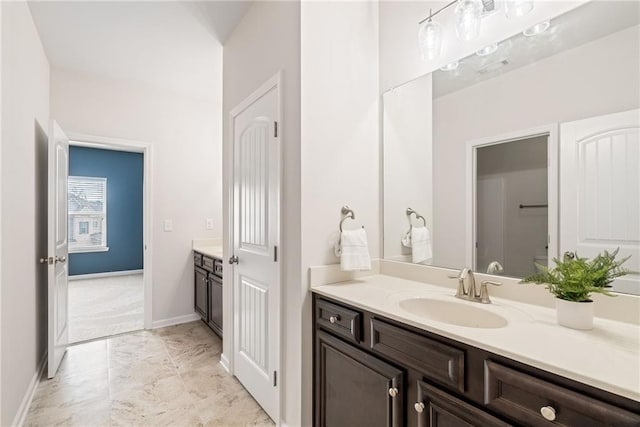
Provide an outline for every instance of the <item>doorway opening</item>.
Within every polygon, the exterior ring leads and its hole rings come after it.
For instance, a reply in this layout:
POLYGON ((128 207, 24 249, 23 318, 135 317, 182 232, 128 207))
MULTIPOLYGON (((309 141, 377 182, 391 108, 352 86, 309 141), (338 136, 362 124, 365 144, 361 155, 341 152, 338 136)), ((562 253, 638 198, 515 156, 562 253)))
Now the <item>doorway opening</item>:
POLYGON ((68 213, 69 270, 68 301, 69 343, 77 343, 143 329, 147 318, 146 279, 145 233, 146 223, 146 153, 138 147, 124 147, 120 144, 97 144, 86 138, 73 138, 69 144, 68 213))
POLYGON ((493 137, 469 143, 469 158, 471 162, 471 218, 472 236, 469 254, 473 268, 479 272, 516 277, 525 277, 535 273, 539 266, 546 266, 557 253, 557 198, 557 126, 548 126, 527 131, 523 131, 499 137, 493 137))

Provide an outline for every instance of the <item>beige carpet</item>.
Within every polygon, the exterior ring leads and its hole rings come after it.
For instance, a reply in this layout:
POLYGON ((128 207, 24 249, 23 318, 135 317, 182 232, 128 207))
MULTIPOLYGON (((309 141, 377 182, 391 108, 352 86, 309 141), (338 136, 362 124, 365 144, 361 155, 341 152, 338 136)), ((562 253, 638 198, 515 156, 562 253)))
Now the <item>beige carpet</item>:
POLYGON ((136 275, 120 276, 96 279, 76 280, 69 281, 69 342, 78 342, 138 330, 143 328, 144 309, 143 304, 143 277, 141 273, 136 275))

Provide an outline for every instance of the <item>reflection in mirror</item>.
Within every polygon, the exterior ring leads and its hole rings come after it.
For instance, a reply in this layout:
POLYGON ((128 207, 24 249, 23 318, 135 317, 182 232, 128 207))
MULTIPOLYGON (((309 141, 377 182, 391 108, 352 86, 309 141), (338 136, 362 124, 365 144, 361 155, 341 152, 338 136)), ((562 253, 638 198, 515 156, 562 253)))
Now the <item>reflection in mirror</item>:
MULTIPOLYGON (((460 60, 457 68, 421 77, 383 94, 384 115, 384 258, 454 268, 471 267, 478 271, 521 277, 532 273, 536 263, 553 265, 549 259, 566 251, 578 251, 579 255, 590 258, 603 251, 620 247, 620 255, 633 255, 625 267, 640 271, 640 118, 640 4, 636 2, 594 0, 554 19, 538 35, 531 29, 499 43, 494 53, 489 49, 460 60), (409 206, 425 217, 430 258, 414 257, 408 232, 422 223, 405 214, 409 206)), ((639 275, 630 275, 614 283, 614 290, 640 294, 639 275)))

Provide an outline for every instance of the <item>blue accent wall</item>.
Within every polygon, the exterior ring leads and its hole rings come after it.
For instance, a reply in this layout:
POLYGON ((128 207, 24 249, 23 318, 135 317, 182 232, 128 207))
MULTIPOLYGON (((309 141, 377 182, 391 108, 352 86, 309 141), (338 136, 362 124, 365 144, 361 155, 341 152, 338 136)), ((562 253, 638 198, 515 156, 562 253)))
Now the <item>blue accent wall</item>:
POLYGON ((69 176, 107 177, 107 245, 110 249, 105 252, 73 253, 69 255, 69 274, 74 275, 143 269, 143 154, 82 147, 70 146, 69 153, 69 176))

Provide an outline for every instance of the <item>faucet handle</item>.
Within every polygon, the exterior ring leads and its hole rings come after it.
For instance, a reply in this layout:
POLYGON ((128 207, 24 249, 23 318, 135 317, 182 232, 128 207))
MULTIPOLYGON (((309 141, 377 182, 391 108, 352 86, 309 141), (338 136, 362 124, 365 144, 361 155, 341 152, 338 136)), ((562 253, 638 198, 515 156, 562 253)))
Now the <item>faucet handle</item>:
POLYGON ((490 304, 491 302, 488 291, 487 285, 501 286, 503 284, 500 282, 493 281, 487 280, 481 282, 480 298, 480 302, 484 304, 490 304))

